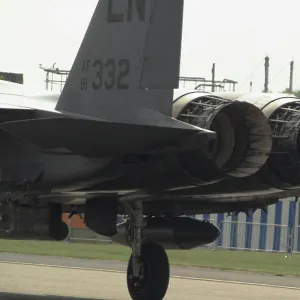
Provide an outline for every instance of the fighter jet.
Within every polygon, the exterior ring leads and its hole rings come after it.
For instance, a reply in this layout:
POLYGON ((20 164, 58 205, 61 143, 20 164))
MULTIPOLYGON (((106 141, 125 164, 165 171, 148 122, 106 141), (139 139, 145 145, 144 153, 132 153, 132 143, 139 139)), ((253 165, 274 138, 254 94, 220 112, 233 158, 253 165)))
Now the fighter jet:
POLYGON ((207 221, 200 221, 187 216, 196 214, 226 212, 238 213, 265 208, 283 198, 298 195, 300 179, 299 152, 300 100, 290 95, 231 93, 202 93, 198 91, 178 90, 184 4, 182 0, 100 0, 96 8, 61 94, 26 95, 21 85, 0 81, 0 150, 1 192, 0 205, 2 238, 47 238, 62 240, 68 236, 68 226, 62 222, 62 211, 68 207, 78 207, 84 214, 85 224, 93 231, 132 248, 127 271, 127 284, 132 300, 163 299, 167 291, 169 282, 169 264, 165 249, 190 249, 213 242, 220 234, 219 228, 207 221), (117 215, 124 215, 124 220, 117 225, 117 215))

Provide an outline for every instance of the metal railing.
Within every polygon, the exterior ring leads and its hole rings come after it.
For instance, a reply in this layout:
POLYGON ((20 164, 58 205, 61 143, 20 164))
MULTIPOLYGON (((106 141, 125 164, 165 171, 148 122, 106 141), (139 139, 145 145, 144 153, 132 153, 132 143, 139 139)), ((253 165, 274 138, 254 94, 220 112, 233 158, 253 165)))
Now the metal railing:
POLYGON ((240 222, 234 221, 222 221, 219 225, 221 232, 220 236, 217 241, 218 248, 228 249, 245 250, 255 251, 276 252, 288 252, 289 246, 290 228, 285 225, 270 224, 254 223, 240 222))
POLYGON ((291 252, 294 253, 300 253, 300 226, 296 226, 292 228, 291 232, 291 252))

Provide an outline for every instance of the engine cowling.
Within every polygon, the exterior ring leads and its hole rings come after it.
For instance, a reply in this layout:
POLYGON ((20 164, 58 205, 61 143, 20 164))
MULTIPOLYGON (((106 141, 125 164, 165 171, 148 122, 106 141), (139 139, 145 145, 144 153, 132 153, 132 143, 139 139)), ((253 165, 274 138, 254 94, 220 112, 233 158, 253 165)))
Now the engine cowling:
POLYGON ((217 132, 217 139, 209 143, 203 152, 196 151, 179 156, 179 161, 186 171, 204 183, 220 180, 226 176, 241 178, 249 176, 259 171, 266 162, 272 149, 272 134, 270 125, 267 119, 260 109, 252 104, 245 101, 241 102, 240 101, 228 100, 222 97, 214 95, 193 91, 177 96, 173 104, 173 117, 190 124, 217 132))
POLYGON ((265 177, 273 186, 286 189, 299 187, 300 183, 300 99, 297 98, 291 95, 279 94, 246 94, 237 98, 238 101, 242 101, 253 104, 261 110, 267 118, 270 124, 272 132, 272 150, 264 169, 265 177))

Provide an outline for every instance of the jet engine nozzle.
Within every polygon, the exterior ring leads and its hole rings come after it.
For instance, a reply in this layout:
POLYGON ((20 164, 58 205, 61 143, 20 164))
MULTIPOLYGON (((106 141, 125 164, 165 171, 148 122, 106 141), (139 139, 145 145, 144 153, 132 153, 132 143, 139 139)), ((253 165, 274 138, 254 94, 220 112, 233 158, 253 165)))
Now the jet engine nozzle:
MULTIPOLYGON (((285 189, 299 187, 300 183, 300 99, 284 96, 282 98, 278 98, 268 102, 261 108, 263 113, 266 115, 270 123, 272 131, 273 145, 271 153, 266 166, 271 176, 265 176, 272 184, 274 186, 285 189)), ((260 103, 262 107, 262 101, 258 101, 256 105, 260 103)), ((245 101, 248 98, 244 97, 245 101)))
POLYGON ((209 143, 202 151, 195 151, 181 155, 179 159, 183 167, 194 177, 199 178, 205 182, 220 179, 226 175, 231 177, 240 178, 249 176, 260 170, 267 160, 272 148, 272 136, 271 127, 266 117, 259 108, 249 103, 229 100, 217 96, 195 92, 184 95, 176 100, 173 105, 173 117, 193 125, 217 132, 217 138, 209 143), (203 159, 212 164, 204 168, 203 159), (220 171, 213 170, 212 165, 213 165, 220 171))
POLYGON ((272 132, 272 149, 268 160, 261 172, 263 179, 273 186, 283 189, 290 189, 299 188, 300 184, 300 99, 293 95, 285 94, 261 93, 251 93, 241 94, 230 92, 232 93, 226 93, 218 92, 213 94, 215 96, 222 97, 226 96, 233 100, 250 103, 254 105, 262 111, 268 120, 270 124, 272 132))

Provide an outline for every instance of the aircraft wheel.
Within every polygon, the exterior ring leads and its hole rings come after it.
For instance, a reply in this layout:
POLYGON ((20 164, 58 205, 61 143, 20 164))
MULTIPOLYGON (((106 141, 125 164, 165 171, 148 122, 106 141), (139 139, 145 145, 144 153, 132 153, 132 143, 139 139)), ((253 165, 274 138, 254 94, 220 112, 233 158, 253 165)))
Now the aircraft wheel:
POLYGON ((130 295, 133 300, 162 300, 164 297, 167 291, 169 283, 170 271, 169 263, 167 255, 164 249, 160 245, 153 243, 146 243, 142 244, 141 251, 141 275, 138 279, 133 277, 133 271, 132 254, 128 263, 127 274, 127 282, 128 290, 130 295))
POLYGON ((68 225, 64 222, 60 222, 57 224, 51 224, 50 227, 49 231, 50 237, 57 241, 62 241, 66 239, 68 239, 67 238, 69 234, 69 229, 68 225))

